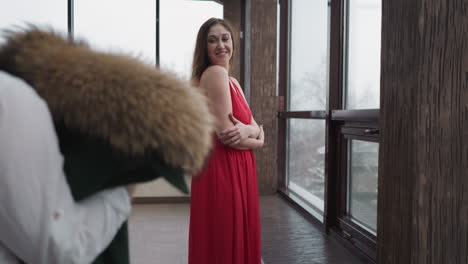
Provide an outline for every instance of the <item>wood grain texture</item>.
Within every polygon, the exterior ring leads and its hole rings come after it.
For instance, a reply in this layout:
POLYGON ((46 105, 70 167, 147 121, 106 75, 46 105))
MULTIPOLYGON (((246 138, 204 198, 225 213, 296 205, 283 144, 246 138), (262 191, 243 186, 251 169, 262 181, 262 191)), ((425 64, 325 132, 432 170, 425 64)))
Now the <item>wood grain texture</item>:
POLYGON ((246 63, 250 63, 250 105, 255 119, 259 124, 263 124, 265 132, 265 142, 264 147, 256 151, 256 156, 259 185, 259 190, 261 194, 271 194, 277 192, 276 148, 277 118, 276 120, 277 108, 276 83, 276 57, 277 23, 277 0, 250 0, 250 25, 246 25, 250 30, 250 52, 251 56, 245 59, 246 63))
POLYGON ((234 51, 233 60, 230 66, 230 74, 237 79, 243 87, 243 79, 241 63, 242 63, 243 49, 243 39, 241 39, 240 34, 242 30, 242 1, 236 0, 224 0, 223 8, 224 14, 224 18, 231 24, 233 28, 236 46, 234 51))
POLYGON ((381 109, 381 139, 379 165, 378 254, 378 263, 416 263, 420 264, 459 263, 468 263, 468 115, 468 76, 464 66, 464 60, 468 51, 467 39, 468 21, 468 2, 464 0, 441 1, 437 0, 394 0, 383 1, 382 30, 381 109))

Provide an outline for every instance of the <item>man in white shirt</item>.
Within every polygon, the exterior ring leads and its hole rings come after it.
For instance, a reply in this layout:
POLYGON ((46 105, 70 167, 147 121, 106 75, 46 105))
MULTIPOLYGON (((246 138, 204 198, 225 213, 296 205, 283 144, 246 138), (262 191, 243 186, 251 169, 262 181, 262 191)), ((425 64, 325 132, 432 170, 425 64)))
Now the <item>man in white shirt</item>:
POLYGON ((132 188, 120 187, 102 191, 80 202, 74 201, 63 172, 63 158, 60 152, 51 116, 46 104, 29 85, 22 80, 0 71, 0 242, 0 263, 16 263, 21 262, 42 264, 67 263, 90 263, 106 248, 124 221, 128 218, 131 207, 129 194, 132 188))

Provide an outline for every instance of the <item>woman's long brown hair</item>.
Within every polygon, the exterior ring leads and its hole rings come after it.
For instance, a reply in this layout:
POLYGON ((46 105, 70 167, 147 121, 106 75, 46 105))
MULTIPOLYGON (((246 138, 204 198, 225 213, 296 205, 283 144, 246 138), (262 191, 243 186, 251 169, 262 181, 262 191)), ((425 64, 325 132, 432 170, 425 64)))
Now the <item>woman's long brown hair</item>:
MULTIPOLYGON (((232 54, 234 54, 235 46, 234 38, 232 28, 229 23, 225 20, 217 18, 210 18, 201 26, 198 32, 196 42, 192 67, 192 71, 191 80, 192 84, 197 84, 200 80, 202 73, 209 67, 211 63, 208 56, 207 51, 207 36, 209 31, 211 27, 218 24, 223 26, 227 30, 229 31, 231 36, 232 42, 232 54)), ((230 62, 231 64, 232 58, 231 56, 230 62)))

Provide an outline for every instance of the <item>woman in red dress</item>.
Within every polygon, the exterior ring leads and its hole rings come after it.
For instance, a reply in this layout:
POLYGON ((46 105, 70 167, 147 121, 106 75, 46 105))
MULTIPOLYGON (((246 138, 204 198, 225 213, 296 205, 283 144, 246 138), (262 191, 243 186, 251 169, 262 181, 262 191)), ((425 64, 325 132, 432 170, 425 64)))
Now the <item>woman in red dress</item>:
POLYGON ((259 205, 255 159, 252 150, 263 146, 264 140, 263 128, 256 123, 249 108, 239 84, 234 78, 229 76, 229 68, 234 49, 233 33, 230 26, 222 19, 211 18, 202 25, 198 33, 194 57, 192 73, 192 81, 205 92, 209 100, 211 110, 217 120, 216 133, 213 137, 214 143, 213 150, 204 170, 197 177, 193 178, 191 188, 191 206, 189 240, 189 264, 261 264, 259 205))

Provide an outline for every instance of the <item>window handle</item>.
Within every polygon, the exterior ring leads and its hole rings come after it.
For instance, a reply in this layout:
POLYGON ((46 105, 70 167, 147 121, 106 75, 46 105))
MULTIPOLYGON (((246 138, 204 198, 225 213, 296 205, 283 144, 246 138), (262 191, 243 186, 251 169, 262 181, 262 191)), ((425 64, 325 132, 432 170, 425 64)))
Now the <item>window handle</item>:
POLYGON ((379 134, 379 129, 365 129, 364 132, 365 135, 374 135, 379 134))

